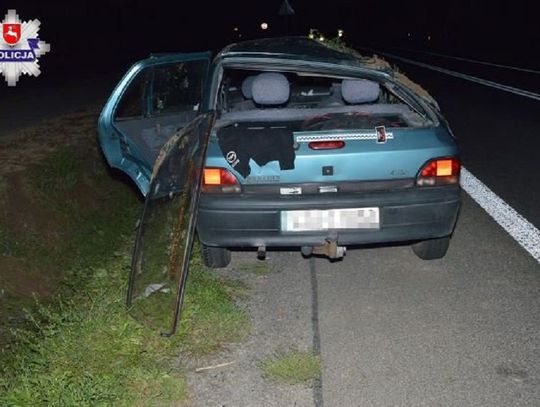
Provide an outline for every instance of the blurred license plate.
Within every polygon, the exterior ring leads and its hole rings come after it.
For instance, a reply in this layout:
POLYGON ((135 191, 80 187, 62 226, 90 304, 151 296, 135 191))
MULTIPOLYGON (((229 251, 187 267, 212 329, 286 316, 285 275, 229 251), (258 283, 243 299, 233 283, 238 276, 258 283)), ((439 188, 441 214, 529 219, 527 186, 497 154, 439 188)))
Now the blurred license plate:
POLYGON ((380 225, 379 220, 379 208, 375 207, 369 208, 355 208, 327 210, 307 210, 285 211, 281 211, 281 231, 312 231, 334 229, 378 229, 380 225))

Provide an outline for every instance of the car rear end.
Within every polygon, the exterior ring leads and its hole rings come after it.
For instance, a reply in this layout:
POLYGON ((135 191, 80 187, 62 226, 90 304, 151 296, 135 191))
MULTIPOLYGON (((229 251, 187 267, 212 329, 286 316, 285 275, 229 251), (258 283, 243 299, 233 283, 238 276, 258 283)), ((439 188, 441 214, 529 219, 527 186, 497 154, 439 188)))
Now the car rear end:
MULTIPOLYGON (((311 81, 305 88, 305 81, 289 73, 286 78, 290 88, 286 103, 264 105, 268 101, 275 102, 283 96, 275 94, 283 83, 271 82, 248 109, 229 109, 222 113, 211 136, 207 155, 203 187, 199 206, 198 233, 203 246, 209 248, 255 247, 263 250, 267 247, 302 247, 305 254, 313 252, 335 257, 343 256, 346 246, 390 242, 441 241, 452 234, 460 205, 459 171, 460 165, 457 146, 451 133, 439 114, 417 99, 416 104, 406 103, 413 96, 405 91, 402 97, 391 91, 392 87, 372 79, 338 78, 311 81), (294 153, 294 168, 285 168, 280 158, 261 165, 250 159, 249 174, 237 171, 231 151, 224 151, 222 136, 225 130, 240 137, 276 140, 285 132, 289 132, 294 153)), ((241 87, 227 84, 231 93, 241 87)), ((257 73, 258 79, 266 73, 257 73)))

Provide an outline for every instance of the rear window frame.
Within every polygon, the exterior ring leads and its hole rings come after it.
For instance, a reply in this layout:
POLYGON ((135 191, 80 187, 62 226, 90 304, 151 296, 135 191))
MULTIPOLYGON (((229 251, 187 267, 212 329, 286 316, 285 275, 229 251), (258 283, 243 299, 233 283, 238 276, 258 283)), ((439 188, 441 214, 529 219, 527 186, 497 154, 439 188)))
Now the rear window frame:
POLYGON ((238 69, 246 71, 252 70, 259 72, 290 72, 298 75, 326 77, 340 80, 347 79, 366 79, 378 82, 385 90, 404 103, 421 117, 425 122, 424 127, 439 126, 439 117, 432 107, 425 103, 421 96, 401 83, 386 71, 380 71, 347 65, 339 65, 324 62, 262 56, 256 57, 230 56, 228 57, 218 57, 214 62, 215 69, 212 74, 211 82, 213 85, 209 97, 210 109, 216 111, 220 117, 221 113, 219 106, 219 96, 222 90, 224 73, 226 69, 238 69), (400 89, 395 93, 394 88, 400 89))

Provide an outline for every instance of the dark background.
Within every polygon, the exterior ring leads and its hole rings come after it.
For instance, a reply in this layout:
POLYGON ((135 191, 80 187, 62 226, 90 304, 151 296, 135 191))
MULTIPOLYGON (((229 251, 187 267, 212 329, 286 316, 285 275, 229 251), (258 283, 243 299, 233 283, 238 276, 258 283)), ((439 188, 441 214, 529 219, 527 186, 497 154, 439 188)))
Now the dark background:
MULTIPOLYGON (((228 43, 242 39, 289 34, 307 35, 310 28, 316 28, 330 36, 334 36, 338 28, 345 30, 345 41, 352 45, 382 47, 405 47, 528 67, 538 67, 540 33, 533 1, 515 0, 474 1, 470 0, 428 1, 335 0, 323 2, 300 0, 289 0, 296 13, 291 18, 278 15, 282 0, 181 1, 169 2, 154 0, 130 0, 58 2, 50 1, 25 0, 5 4, 1 9, 15 8, 23 20, 38 18, 42 24, 40 37, 51 44, 52 52, 41 58, 42 76, 31 81, 48 82, 61 81, 90 75, 123 72, 134 60, 143 58, 152 52, 184 52, 206 50, 218 50, 228 43), (264 21, 269 24, 269 29, 263 32, 259 25, 264 21)), ((28 78, 23 77, 20 82, 28 82, 28 78)))

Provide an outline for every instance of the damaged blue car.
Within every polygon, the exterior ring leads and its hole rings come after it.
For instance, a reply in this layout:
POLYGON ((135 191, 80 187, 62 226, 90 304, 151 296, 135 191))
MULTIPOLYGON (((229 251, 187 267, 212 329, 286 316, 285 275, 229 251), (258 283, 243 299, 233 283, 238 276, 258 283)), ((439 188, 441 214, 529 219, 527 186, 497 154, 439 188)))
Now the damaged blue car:
MULTIPOLYGON (((164 285, 155 284, 155 279, 144 277, 148 270, 163 274, 163 281, 185 279, 191 246, 196 233, 201 244, 203 261, 209 267, 226 267, 231 259, 231 249, 256 248, 261 258, 269 247, 298 247, 304 255, 319 254, 335 259, 345 256, 347 246, 410 241, 414 253, 422 259, 436 259, 445 256, 460 208, 460 159, 455 140, 433 97, 382 60, 329 46, 307 38, 292 37, 248 41, 228 46, 214 57, 209 53, 154 55, 135 64, 118 84, 102 111, 98 128, 100 144, 109 165, 126 173, 147 199, 136 245, 130 289, 133 295, 150 297, 154 291, 163 292, 164 285)), ((181 303, 181 295, 175 296, 176 305, 181 303)))

